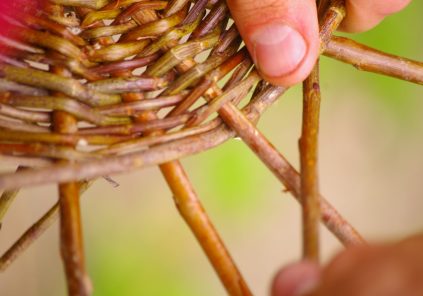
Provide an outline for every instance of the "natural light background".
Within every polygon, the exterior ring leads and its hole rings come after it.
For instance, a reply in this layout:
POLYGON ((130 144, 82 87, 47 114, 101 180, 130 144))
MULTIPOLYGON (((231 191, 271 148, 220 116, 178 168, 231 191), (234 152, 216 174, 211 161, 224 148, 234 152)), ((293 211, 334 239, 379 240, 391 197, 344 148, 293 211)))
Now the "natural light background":
MULTIPOLYGON (((422 187, 423 163, 423 88, 413 84, 358 71, 349 66, 322 57, 322 105, 320 143, 320 171, 321 191, 368 240, 395 239, 423 230, 423 191, 422 187)), ((157 168, 150 168, 113 177, 121 184, 118 189, 100 179, 82 198, 84 230, 87 264, 95 289, 94 296, 162 296, 210 296, 226 294, 199 246, 175 209, 170 193, 157 168)), ((255 295, 267 295, 270 281, 276 270, 285 264, 299 259, 301 252, 300 229, 300 207, 240 140, 233 140, 217 149, 182 160, 207 210, 255 295)), ((59 254, 58 229, 56 224, 0 277, 0 296, 65 296, 65 282, 59 254)), ((371 32, 354 36, 356 40, 385 51, 423 61, 423 1, 415 0, 405 11, 388 19, 371 32)), ((259 127, 294 165, 298 168, 298 140, 301 122, 301 89, 296 87, 283 96, 262 118, 259 127)), ((0 253, 4 250, 58 198, 54 185, 23 190, 7 215, 0 233, 0 253)), ((326 260, 340 248, 340 244, 324 229, 322 247, 326 260)))

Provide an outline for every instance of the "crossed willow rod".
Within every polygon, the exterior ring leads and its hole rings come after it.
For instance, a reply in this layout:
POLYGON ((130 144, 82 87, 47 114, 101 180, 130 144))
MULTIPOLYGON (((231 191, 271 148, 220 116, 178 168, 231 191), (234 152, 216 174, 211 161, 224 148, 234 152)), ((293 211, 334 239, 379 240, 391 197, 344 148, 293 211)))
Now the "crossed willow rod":
MULTIPOLYGON (((28 176, 32 178, 36 177, 33 182, 19 183, 7 174, 0 177, 0 188, 13 188, 53 181, 73 181, 79 178, 88 179, 111 172, 116 172, 147 165, 158 164, 209 149, 231 138, 236 134, 244 140, 283 183, 288 190, 292 192, 297 199, 302 199, 302 193, 300 177, 291 165, 287 162, 255 127, 253 123, 258 119, 257 109, 263 111, 267 99, 269 104, 284 92, 283 88, 267 86, 257 93, 245 110, 249 118, 245 117, 230 101, 239 99, 228 96, 220 96, 221 90, 212 83, 205 96, 211 103, 212 109, 202 109, 203 118, 213 110, 218 110, 221 118, 214 122, 215 126, 194 127, 184 131, 185 135, 192 133, 191 137, 182 139, 178 136, 178 132, 159 136, 163 142, 154 142, 151 136, 144 144, 149 141, 153 143, 162 143, 145 151, 121 156, 112 156, 108 159, 99 161, 88 161, 87 163, 63 164, 54 165, 51 169, 41 169, 16 173, 22 182, 28 176), (221 119, 233 129, 233 131, 222 124, 218 125, 221 119), (50 173, 58 175, 52 179, 50 173), (165 142, 169 140, 174 142, 165 142)), ((326 36, 323 29, 322 34, 323 45, 321 49, 326 50, 325 54, 355 65, 360 69, 384 74, 417 83, 422 84, 422 64, 417 62, 382 53, 361 45, 352 41, 336 37, 324 39, 331 35, 331 29, 326 36), (328 43, 324 42, 329 39, 328 43)), ((321 197, 322 219, 331 230, 345 243, 363 243, 362 239, 355 230, 321 197)), ((78 99, 83 98, 88 104, 97 105, 109 104, 107 100, 121 100, 118 96, 111 94, 94 93, 95 100, 87 94, 88 87, 83 86, 78 89, 78 99)), ((201 12, 206 7, 207 1, 198 1, 185 19, 199 20, 201 12)), ((175 12, 180 11, 187 1, 172 1, 167 9, 167 16, 171 16, 175 12)), ((170 184, 175 181, 172 177, 184 175, 182 168, 177 166, 168 171, 168 180, 170 184)), ((196 63, 189 59, 182 61, 179 67, 184 72, 183 65, 187 65, 186 69, 196 63)), ((227 12, 223 0, 216 5, 222 12, 227 12)), ((158 47, 154 48, 150 46, 146 52, 153 57, 158 47)), ((248 288, 244 287, 247 291, 232 292, 233 295, 249 295, 248 288)), ((78 59, 79 55, 72 47, 70 52, 65 52, 78 59)), ((114 70, 124 63, 127 68, 130 61, 116 62, 114 70)), ((79 73, 84 65, 70 68, 75 73, 79 73)), ((192 187, 189 183, 181 186, 183 192, 192 187)), ((194 21, 197 26, 207 32, 207 25, 200 25, 194 21)), ((64 91, 60 88, 52 89, 46 84, 45 88, 55 91, 64 91)), ((176 91, 186 86, 182 85, 172 88, 176 91)), ((13 254, 17 254, 12 250, 19 250, 19 245, 11 249, 13 254)), ((24 114, 42 117, 44 113, 38 114, 24 114)), ((215 14, 210 13, 211 17, 219 16, 219 12, 215 14)), ((254 81, 254 72, 248 76, 254 81)), ((45 225, 41 219, 37 225, 45 225)), ((116 149, 121 145, 117 139, 116 149)), ((91 72, 91 81, 96 76, 91 72)), ((75 92, 67 95, 76 97, 75 92)), ((193 118, 198 122, 205 119, 193 118)), ((190 23, 185 27, 191 30, 190 23)), ((23 242, 28 242, 23 235, 23 242)), ((68 5, 69 1, 61 1, 68 5)), ((70 1, 77 5, 78 1, 70 1)), ((37 82, 33 86, 40 86, 37 82)), ((193 124, 193 120, 186 125, 193 124)), ((149 61, 155 61, 155 57, 149 61)))
MULTIPOLYGON (((319 67, 319 60, 318 58, 309 76, 303 81, 303 108, 302 129, 301 136, 299 140, 300 164, 300 198, 302 213, 302 230, 303 258, 312 261, 319 261, 319 222, 321 215, 319 191, 318 164, 318 137, 321 97, 319 79, 320 74, 319 67)), ((331 1, 317 0, 317 12, 319 24, 323 24, 320 28, 321 50, 322 52, 334 32, 345 17, 345 9, 343 0, 337 0, 331 1)))

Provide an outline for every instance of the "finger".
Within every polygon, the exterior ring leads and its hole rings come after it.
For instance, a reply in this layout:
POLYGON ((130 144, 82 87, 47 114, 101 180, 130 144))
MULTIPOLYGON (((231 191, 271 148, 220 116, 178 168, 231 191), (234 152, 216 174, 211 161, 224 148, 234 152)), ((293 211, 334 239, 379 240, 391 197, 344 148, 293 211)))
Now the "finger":
POLYGON ((271 83, 280 85, 289 86, 305 79, 311 70, 317 58, 318 52, 318 27, 315 0, 263 0, 259 1, 253 0, 227 0, 228 4, 238 29, 243 38, 250 53, 261 74, 271 83))
POLYGON ((412 251, 418 249, 421 254, 421 248, 412 241, 404 252, 404 244, 392 245, 380 245, 356 248, 349 249, 341 253, 332 260, 323 270, 318 288, 307 296, 331 296, 340 295, 347 296, 390 295, 395 296, 410 295, 420 295, 410 291, 418 291, 422 285, 420 280, 415 281, 416 278, 422 279, 418 267, 421 263, 416 262, 416 254, 412 251), (407 260, 414 256, 414 261, 407 260))
POLYGON ((306 261, 302 261, 304 262, 295 263, 288 266, 279 271, 273 280, 271 296, 299 296, 312 290, 319 283, 321 271, 317 264, 306 261))
POLYGON ((376 0, 372 1, 366 0, 347 0, 346 4, 347 12, 346 18, 339 29, 349 32, 360 32, 368 30, 380 23, 385 17, 401 10, 407 6, 412 0, 376 0))

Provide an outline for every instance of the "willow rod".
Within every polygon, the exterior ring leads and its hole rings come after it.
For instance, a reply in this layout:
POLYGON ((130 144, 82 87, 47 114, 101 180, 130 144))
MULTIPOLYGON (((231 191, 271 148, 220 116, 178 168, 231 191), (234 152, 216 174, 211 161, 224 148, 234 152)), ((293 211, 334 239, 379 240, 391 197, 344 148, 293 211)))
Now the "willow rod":
POLYGON ((300 167, 301 192, 300 197, 302 205, 303 250, 303 257, 310 260, 319 261, 319 229, 320 209, 317 162, 318 154, 318 135, 319 125, 320 103, 321 99, 319 81, 319 64, 318 60, 311 73, 303 83, 303 108, 302 131, 301 137, 299 142, 300 152, 300 167))
MULTIPOLYGON (((79 184, 75 181, 65 183, 58 184, 59 194, 60 232, 60 248, 65 271, 66 275, 68 291, 68 296, 87 296, 91 295, 91 286, 89 278, 85 269, 85 264, 80 206, 79 201, 79 184)), ((56 132, 70 134, 77 132, 77 120, 71 115, 62 111, 53 111, 53 127, 56 132)), ((58 75, 65 77, 71 74, 63 68, 55 67, 51 71, 58 75)))

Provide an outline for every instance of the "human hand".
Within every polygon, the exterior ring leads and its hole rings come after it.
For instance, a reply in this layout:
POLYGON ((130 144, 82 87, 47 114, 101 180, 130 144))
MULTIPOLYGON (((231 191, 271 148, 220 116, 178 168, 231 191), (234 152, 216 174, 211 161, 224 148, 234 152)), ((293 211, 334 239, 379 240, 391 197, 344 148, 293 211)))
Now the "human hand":
POLYGON ((354 247, 341 253, 325 267, 321 268, 311 262, 302 262, 290 265, 278 273, 274 280, 272 290, 272 296, 392 296, 423 296, 423 234, 398 243, 387 245, 354 247))
MULTIPOLYGON (((264 78, 274 84, 289 86, 304 80, 312 69, 318 56, 319 45, 318 26, 315 0, 226 0, 238 29, 243 38, 254 61, 264 78)), ((350 32, 358 32, 365 31, 375 26, 387 16, 403 9, 411 0, 346 0, 347 16, 339 29, 350 32)))

